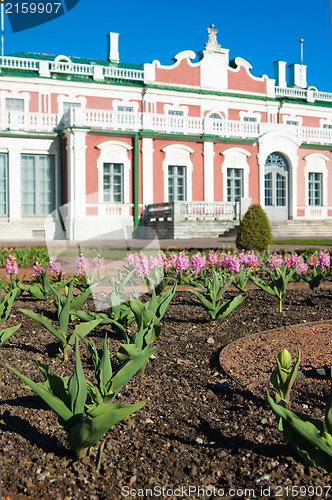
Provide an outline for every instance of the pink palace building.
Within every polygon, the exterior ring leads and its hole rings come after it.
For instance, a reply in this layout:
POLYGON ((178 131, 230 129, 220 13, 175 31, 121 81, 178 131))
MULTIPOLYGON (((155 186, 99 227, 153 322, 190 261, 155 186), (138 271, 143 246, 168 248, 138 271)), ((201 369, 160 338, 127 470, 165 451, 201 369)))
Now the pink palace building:
POLYGON ((142 226, 156 228, 159 237, 217 236, 235 228, 251 203, 261 203, 270 220, 275 234, 292 235, 332 234, 332 94, 307 85, 306 66, 298 63, 290 64, 286 75, 286 61, 274 62, 274 78, 253 76, 250 62, 238 57, 229 61, 229 50, 218 44, 216 28, 208 28, 208 40, 195 63, 196 53, 190 50, 178 52, 172 65, 164 66, 157 60, 142 65, 119 62, 118 33, 108 34, 108 61, 93 60, 63 55, 20 53, 0 57, 0 239, 64 238, 75 240, 97 237, 127 224, 137 228, 137 235, 142 235, 142 226))

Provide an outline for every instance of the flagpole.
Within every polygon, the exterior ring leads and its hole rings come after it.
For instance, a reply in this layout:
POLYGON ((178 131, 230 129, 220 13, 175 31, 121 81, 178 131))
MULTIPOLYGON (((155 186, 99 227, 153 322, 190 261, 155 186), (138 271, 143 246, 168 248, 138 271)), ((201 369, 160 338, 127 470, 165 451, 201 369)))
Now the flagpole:
POLYGON ((4 53, 4 0, 1 0, 1 54, 3 57, 4 53))

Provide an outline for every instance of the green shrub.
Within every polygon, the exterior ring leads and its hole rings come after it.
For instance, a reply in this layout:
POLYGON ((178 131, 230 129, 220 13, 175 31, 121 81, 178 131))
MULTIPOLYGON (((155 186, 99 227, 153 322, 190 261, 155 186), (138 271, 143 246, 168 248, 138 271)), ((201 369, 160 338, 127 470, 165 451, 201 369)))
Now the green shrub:
POLYGON ((255 204, 250 206, 248 210, 242 219, 239 228, 236 241, 236 245, 238 249, 263 251, 272 243, 272 233, 270 224, 266 214, 259 204, 255 204))

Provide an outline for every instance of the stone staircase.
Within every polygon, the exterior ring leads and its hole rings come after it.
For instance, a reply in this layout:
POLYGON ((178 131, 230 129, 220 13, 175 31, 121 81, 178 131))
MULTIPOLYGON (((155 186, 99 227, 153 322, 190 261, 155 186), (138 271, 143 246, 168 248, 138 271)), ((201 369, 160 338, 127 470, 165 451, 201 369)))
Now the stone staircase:
POLYGON ((270 221, 273 238, 316 238, 314 237, 332 239, 332 220, 326 219, 321 219, 319 220, 294 220, 274 221, 270 221))
POLYGON ((178 221, 161 220, 150 221, 144 225, 155 230, 159 239, 167 239, 172 238, 176 239, 181 238, 202 238, 206 237, 210 238, 222 236, 229 236, 233 237, 236 233, 239 222, 238 220, 219 220, 206 218, 202 219, 190 219, 178 221))

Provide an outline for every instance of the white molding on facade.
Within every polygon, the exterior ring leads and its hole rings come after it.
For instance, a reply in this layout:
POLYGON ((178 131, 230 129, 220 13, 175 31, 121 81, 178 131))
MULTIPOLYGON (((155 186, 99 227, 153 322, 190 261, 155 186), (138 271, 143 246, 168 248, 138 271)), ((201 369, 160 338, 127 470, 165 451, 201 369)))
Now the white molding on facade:
POLYGON ((5 102, 6 98, 13 99, 20 99, 24 101, 24 112, 29 112, 30 93, 25 91, 21 92, 17 90, 1 90, 0 93, 0 109, 5 112, 6 108, 5 102))
MULTIPOLYGON (((260 123, 261 121, 261 113, 257 112, 249 111, 240 111, 239 114, 240 120, 244 122, 244 118, 254 118, 257 123, 260 123)), ((257 108, 258 107, 254 108, 257 109, 257 108)))
POLYGON ((103 167, 104 163, 122 163, 124 166, 123 179, 124 183, 123 190, 124 198, 123 203, 128 204, 130 201, 130 176, 131 162, 127 153, 133 149, 130 145, 121 141, 109 140, 98 144, 96 148, 100 150, 100 154, 97 160, 98 178, 98 203, 104 203, 103 198, 103 167))
POLYGON ((230 66, 228 70, 235 73, 240 71, 241 67, 243 67, 252 80, 259 81, 261 82, 269 80, 269 77, 265 74, 264 73, 261 77, 257 77, 251 74, 250 70, 253 68, 250 62, 241 57, 236 57, 233 61, 236 67, 235 68, 230 66))
POLYGON ((184 105, 173 103, 175 104, 164 104, 164 113, 167 114, 168 114, 169 111, 179 111, 183 113, 183 116, 188 116, 189 111, 189 107, 184 105))
POLYGON ((154 153, 153 144, 153 139, 142 137, 142 178, 143 200, 143 205, 154 204, 154 198, 153 189, 154 183, 153 160, 153 151, 154 153))
POLYGON ((161 149, 166 154, 162 165, 164 181, 164 202, 168 202, 168 165, 186 166, 186 201, 192 201, 192 180, 193 164, 190 159, 190 155, 196 151, 194 149, 186 145, 182 144, 172 144, 166 146, 161 149))
POLYGON ((289 188, 289 217, 293 219, 297 218, 297 178, 298 156, 298 148, 302 143, 300 139, 290 132, 285 131, 273 130, 262 135, 258 140, 259 148, 259 152, 257 156, 259 168, 259 202, 264 209, 265 205, 265 162, 270 153, 281 153, 286 159, 289 166, 289 174, 288 178, 289 188))
MULTIPOLYGON (((7 206, 7 216, 0 217, 2 219, 7 218, 10 223, 18 223, 22 221, 22 210, 21 205, 22 201, 21 194, 21 154, 42 155, 54 155, 55 159, 55 203, 58 207, 60 188, 60 165, 59 144, 58 140, 48 139, 34 139, 28 138, 0 137, 0 152, 8 155, 7 164, 7 191, 8 195, 7 206)), ((41 216, 28 216, 32 220, 41 219, 41 216)))
POLYGON ((293 126, 300 126, 301 128, 303 121, 303 117, 293 113, 294 114, 283 114, 282 119, 283 124, 287 125, 286 124, 287 121, 295 121, 299 124, 293 126))
POLYGON ((77 223, 81 220, 86 217, 86 134, 86 130, 76 129, 67 129, 65 133, 67 140, 67 147, 68 181, 69 231, 69 235, 70 239, 78 239, 83 236, 77 232, 77 223))
POLYGON ((312 218, 313 212, 319 215, 318 216, 323 218, 327 217, 328 195, 328 171, 326 163, 331 160, 329 157, 321 153, 310 153, 303 158, 306 160, 306 165, 304 169, 305 185, 305 217, 312 218), (309 206, 309 192, 308 185, 309 187, 308 176, 309 172, 322 173, 322 201, 323 203, 321 207, 309 206))
POLYGON ((214 149, 214 142, 203 142, 203 150, 204 172, 204 202, 214 202, 214 158, 215 154, 214 149))
POLYGON ((249 178, 250 168, 247 159, 252 154, 246 150, 242 148, 231 147, 224 150, 219 153, 225 157, 225 158, 221 167, 221 170, 223 178, 223 201, 227 201, 227 169, 230 168, 243 169, 243 198, 249 198, 249 178))
POLYGON ((139 102, 137 101, 132 101, 127 98, 122 98, 124 99, 114 99, 112 103, 113 107, 113 110, 117 111, 119 106, 130 107, 132 107, 134 112, 138 112, 139 108, 139 102))
POLYGON ((83 96, 77 96, 72 93, 69 93, 66 95, 61 94, 57 96, 58 110, 58 112, 61 116, 63 113, 63 104, 66 102, 75 103, 79 104, 82 109, 86 108, 87 98, 83 96))

